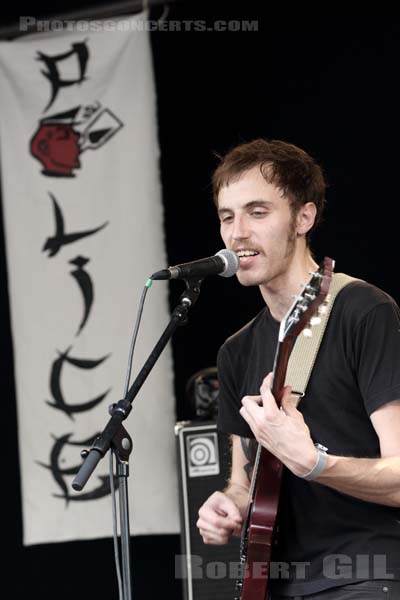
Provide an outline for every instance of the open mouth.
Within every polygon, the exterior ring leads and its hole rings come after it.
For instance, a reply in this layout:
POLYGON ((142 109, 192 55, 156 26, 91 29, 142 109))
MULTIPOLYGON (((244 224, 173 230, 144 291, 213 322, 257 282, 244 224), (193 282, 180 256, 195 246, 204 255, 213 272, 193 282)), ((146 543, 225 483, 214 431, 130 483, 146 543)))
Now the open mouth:
POLYGON ((252 250, 240 250, 236 252, 237 255, 241 260, 247 258, 251 257, 256 256, 260 253, 259 252, 252 250))
POLYGON ((255 261, 255 257, 259 255, 259 252, 258 252, 254 250, 240 250, 236 252, 239 258, 240 262, 240 269, 248 267, 250 268, 255 261))

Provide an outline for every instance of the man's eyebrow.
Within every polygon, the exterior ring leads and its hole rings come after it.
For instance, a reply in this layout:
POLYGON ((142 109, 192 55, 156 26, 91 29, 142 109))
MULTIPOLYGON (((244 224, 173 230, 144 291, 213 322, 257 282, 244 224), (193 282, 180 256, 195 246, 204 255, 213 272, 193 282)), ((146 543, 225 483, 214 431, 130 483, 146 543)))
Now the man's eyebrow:
MULTIPOLYGON (((245 209, 262 206, 263 207, 267 208, 272 206, 273 204, 271 201, 259 199, 257 200, 253 200, 246 203, 243 207, 245 209)), ((220 215, 220 214, 228 212, 232 212, 232 209, 228 207, 221 206, 218 210, 218 214, 220 215)))

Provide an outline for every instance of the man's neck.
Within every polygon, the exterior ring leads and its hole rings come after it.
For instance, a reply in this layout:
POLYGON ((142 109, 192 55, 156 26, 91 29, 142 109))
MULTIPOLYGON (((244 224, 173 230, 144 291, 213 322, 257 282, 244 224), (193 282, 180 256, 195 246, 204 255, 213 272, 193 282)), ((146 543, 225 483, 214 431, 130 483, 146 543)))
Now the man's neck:
POLYGON ((318 269, 318 264, 314 261, 308 248, 305 248, 303 252, 295 254, 287 270, 278 277, 271 281, 260 286, 260 290, 273 318, 280 322, 284 317, 293 303, 293 296, 299 295, 301 288, 310 280, 310 272, 318 269))

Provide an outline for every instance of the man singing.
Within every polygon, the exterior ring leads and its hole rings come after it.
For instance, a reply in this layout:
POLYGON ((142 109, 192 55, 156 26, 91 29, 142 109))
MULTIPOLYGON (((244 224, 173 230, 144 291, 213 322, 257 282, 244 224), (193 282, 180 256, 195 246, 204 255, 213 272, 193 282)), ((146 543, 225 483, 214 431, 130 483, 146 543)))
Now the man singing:
POLYGON ((391 297, 374 286, 359 280, 351 282, 337 295, 305 394, 296 408, 290 388, 285 388, 280 411, 271 392, 272 372, 280 322, 317 266, 310 251, 309 236, 320 220, 325 200, 325 182, 321 169, 305 151, 289 143, 259 139, 234 148, 223 159, 212 177, 223 242, 240 257, 239 282, 245 286, 259 286, 266 307, 251 321, 226 341, 218 355, 220 390, 218 428, 232 436, 232 473, 227 489, 214 493, 199 510, 198 528, 205 544, 225 544, 231 534, 240 535, 246 513, 255 447, 258 442, 285 465, 280 498, 278 535, 273 549, 272 562, 281 565, 275 577, 271 575, 269 588, 273 600, 288 598, 322 600, 400 598, 400 328, 399 309, 391 297), (324 445, 328 450, 323 462, 316 444, 324 445))

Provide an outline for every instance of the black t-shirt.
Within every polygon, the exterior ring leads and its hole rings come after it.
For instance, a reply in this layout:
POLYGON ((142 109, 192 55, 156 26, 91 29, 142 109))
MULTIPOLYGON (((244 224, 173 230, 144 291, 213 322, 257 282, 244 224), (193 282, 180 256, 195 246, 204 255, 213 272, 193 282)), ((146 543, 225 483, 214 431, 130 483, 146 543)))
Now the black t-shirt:
MULTIPOLYGON (((400 311, 391 297, 366 282, 352 282, 339 293, 334 304, 305 395, 298 406, 310 430, 313 441, 325 445, 331 455, 371 458, 380 457, 379 440, 368 416, 385 403, 400 399, 400 311)), ((285 595, 303 595, 365 579, 400 579, 400 509, 362 501, 318 483, 304 481, 285 469, 280 500, 278 542, 272 554, 271 587, 285 595)), ((266 374, 272 370, 278 335, 279 326, 266 307, 249 323, 225 342, 218 355, 220 394, 218 426, 221 431, 246 437, 254 436, 239 412, 242 396, 259 394, 259 387, 266 374)))

